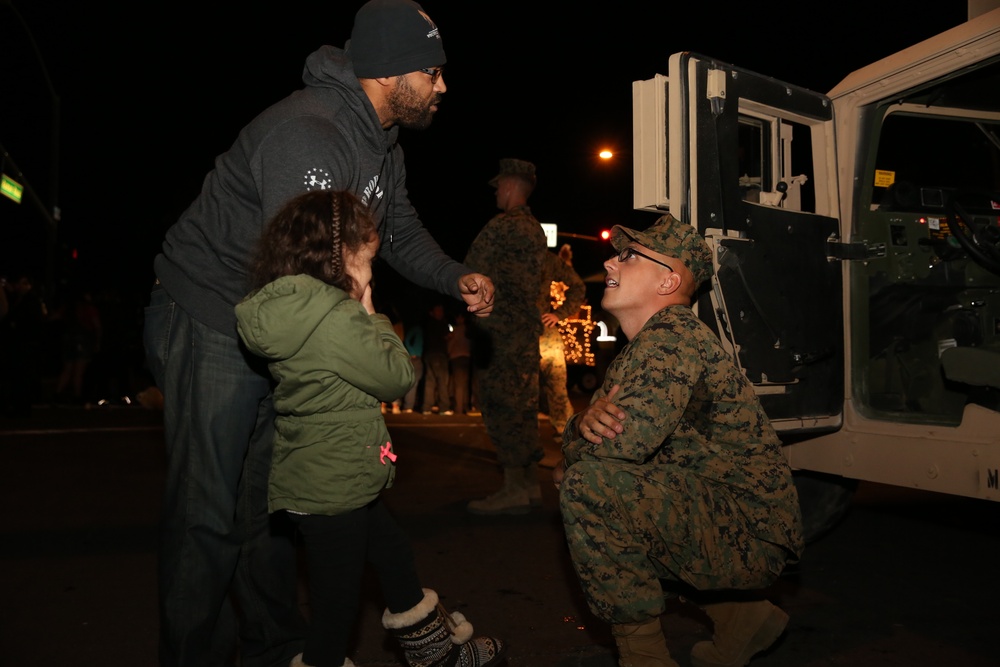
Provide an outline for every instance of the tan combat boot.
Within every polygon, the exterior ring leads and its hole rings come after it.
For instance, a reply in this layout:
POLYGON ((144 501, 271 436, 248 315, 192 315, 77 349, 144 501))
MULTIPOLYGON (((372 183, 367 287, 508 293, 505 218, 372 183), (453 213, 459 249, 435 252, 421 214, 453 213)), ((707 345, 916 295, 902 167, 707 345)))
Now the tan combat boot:
POLYGON ((648 622, 628 624, 616 624, 612 626, 612 631, 619 653, 619 667, 679 667, 678 663, 670 657, 660 623, 659 617, 648 622))
POLYGON ((474 514, 486 515, 509 514, 524 514, 530 512, 531 506, 529 492, 524 482, 525 474, 525 469, 521 467, 504 467, 503 472, 504 478, 502 487, 499 491, 483 499, 470 501, 467 506, 467 511, 474 514))
POLYGON ((766 600, 742 602, 726 602, 702 605, 703 609, 714 623, 713 640, 698 642, 691 648, 691 663, 693 667, 745 667, 754 655, 770 647, 782 634, 789 620, 788 614, 766 600))

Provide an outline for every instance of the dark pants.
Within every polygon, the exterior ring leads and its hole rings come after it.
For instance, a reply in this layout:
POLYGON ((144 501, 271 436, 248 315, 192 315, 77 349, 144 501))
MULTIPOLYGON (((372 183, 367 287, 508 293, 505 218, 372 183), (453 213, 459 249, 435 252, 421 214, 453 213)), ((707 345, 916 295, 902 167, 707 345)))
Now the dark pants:
POLYGON ((450 358, 450 377, 453 400, 453 408, 456 413, 460 415, 464 413, 469 409, 470 405, 469 392, 470 394, 470 379, 471 359, 468 355, 450 358))
POLYGON ((424 597, 415 568, 413 553, 407 538, 382 502, 377 499, 366 507, 336 516, 288 514, 298 525, 305 541, 308 572, 311 619, 303 659, 306 664, 317 667, 339 667, 344 664, 348 642, 358 614, 362 580, 366 561, 374 566, 389 611, 396 614, 413 609, 424 597))
POLYGON ((423 411, 428 413, 435 404, 441 413, 451 409, 450 400, 450 382, 449 361, 446 353, 432 353, 423 355, 424 367, 424 384, 423 411))
POLYGON ((270 518, 267 509, 267 487, 273 436, 273 407, 266 367, 243 350, 237 340, 207 327, 192 318, 157 285, 145 314, 144 341, 149 367, 164 397, 164 430, 167 458, 166 484, 161 515, 159 567, 161 667, 230 664, 238 630, 240 666, 245 667, 284 665, 301 649, 305 625, 298 610, 294 528, 282 513, 270 518))

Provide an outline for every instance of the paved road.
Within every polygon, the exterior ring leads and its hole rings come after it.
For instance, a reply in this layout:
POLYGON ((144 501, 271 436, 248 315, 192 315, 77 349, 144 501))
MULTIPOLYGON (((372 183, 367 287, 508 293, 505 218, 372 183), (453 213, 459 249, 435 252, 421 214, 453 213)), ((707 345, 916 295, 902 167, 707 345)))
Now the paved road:
MULTIPOLYGON (((155 525, 164 465, 159 413, 139 408, 43 410, 30 420, 0 420, 0 504, 0 666, 111 664, 154 667, 156 654, 155 525)), ((862 484, 847 519, 829 536, 809 547, 801 564, 772 587, 772 596, 793 616, 788 634, 775 649, 751 663, 760 667, 885 667, 934 665, 989 667, 1000 666, 1000 565, 1000 504, 862 484)), ((554 488, 545 483, 544 509, 521 517, 482 518, 464 512, 465 501, 496 489, 501 477, 478 417, 387 416, 401 456, 399 474, 387 500, 411 535, 424 584, 438 589, 448 606, 462 611, 480 628, 510 641, 509 667, 614 667, 613 645, 606 627, 589 617, 565 553, 554 488)), ((352 656, 361 667, 400 665, 381 628, 377 589, 369 585, 352 656)), ((690 645, 710 635, 702 617, 690 609, 675 605, 664 621, 668 643, 682 667, 687 667, 690 645)), ((539 429, 549 451, 542 471, 558 454, 547 421, 539 429)))

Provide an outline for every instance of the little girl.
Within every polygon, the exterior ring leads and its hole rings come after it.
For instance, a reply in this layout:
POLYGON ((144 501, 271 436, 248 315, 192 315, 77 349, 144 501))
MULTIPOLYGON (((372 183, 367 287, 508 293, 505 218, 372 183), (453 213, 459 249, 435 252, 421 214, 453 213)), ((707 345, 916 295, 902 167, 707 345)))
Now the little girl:
POLYGON ((410 356, 386 316, 375 313, 372 300, 372 262, 380 246, 376 225, 365 205, 351 192, 322 190, 304 193, 288 202, 263 231, 249 269, 252 292, 236 307, 239 335, 252 352, 266 359, 274 380, 275 438, 269 482, 269 512, 287 511, 305 539, 311 615, 304 651, 291 662, 293 666, 338 667, 354 665, 346 656, 348 640, 359 610, 362 575, 366 560, 374 564, 386 604, 382 625, 399 641, 409 667, 451 666, 492 667, 502 660, 506 644, 495 637, 472 637, 472 627, 459 612, 447 614, 434 591, 421 586, 408 540, 379 497, 392 484, 397 456, 380 410, 381 402, 391 402, 406 393, 415 378, 410 356))

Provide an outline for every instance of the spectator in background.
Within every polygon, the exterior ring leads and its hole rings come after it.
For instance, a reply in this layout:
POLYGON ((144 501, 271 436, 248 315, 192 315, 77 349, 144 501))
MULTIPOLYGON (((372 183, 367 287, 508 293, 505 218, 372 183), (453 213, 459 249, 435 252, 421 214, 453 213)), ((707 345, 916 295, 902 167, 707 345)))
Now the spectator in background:
POLYGON ((470 376, 471 364, 471 341, 469 337, 464 313, 458 312, 454 317, 452 330, 448 336, 447 344, 453 411, 457 414, 462 415, 466 414, 470 407, 470 398, 471 380, 470 376))
MULTIPOLYGON (((405 326, 400 316, 398 311, 395 307, 390 305, 389 308, 389 315, 394 331, 401 341, 405 338, 405 326)), ((391 402, 391 410, 392 414, 400 414, 402 411, 403 397, 399 397, 391 402)), ((383 404, 383 413, 385 410, 385 404, 383 404)))
POLYGON ((539 301, 543 331, 539 339, 541 386, 556 441, 561 442, 563 430, 573 412, 568 393, 568 376, 562 332, 559 327, 559 322, 575 314, 583 304, 586 294, 586 286, 572 267, 572 252, 569 244, 563 244, 558 255, 548 252, 545 265, 547 281, 543 281, 539 301))
POLYGON ((423 356, 424 366, 424 391, 422 412, 426 415, 432 414, 434 405, 438 407, 438 414, 447 416, 453 414, 450 403, 450 384, 447 339, 449 332, 449 326, 442 303, 436 302, 430 308, 423 324, 424 342, 423 356))
POLYGON ((412 413, 416 405, 420 385, 424 374, 423 358, 423 327, 419 322, 414 321, 404 325, 405 334, 403 340, 404 345, 410 356, 410 360, 414 368, 414 383, 403 398, 402 407, 402 413, 412 413))
POLYGON ((43 300, 36 290, 33 279, 28 272, 20 272, 11 283, 5 283, 6 297, 8 308, 6 316, 0 320, 0 400, 0 410, 5 416, 20 417, 30 416, 33 403, 39 397, 41 389, 41 376, 40 372, 41 354, 40 345, 47 311, 43 300))
POLYGON ((94 302, 90 290, 75 288, 69 301, 64 305, 60 314, 62 325, 61 343, 62 367, 56 383, 56 400, 63 403, 80 404, 84 402, 84 382, 91 363, 101 348, 103 332, 101 314, 94 302))

